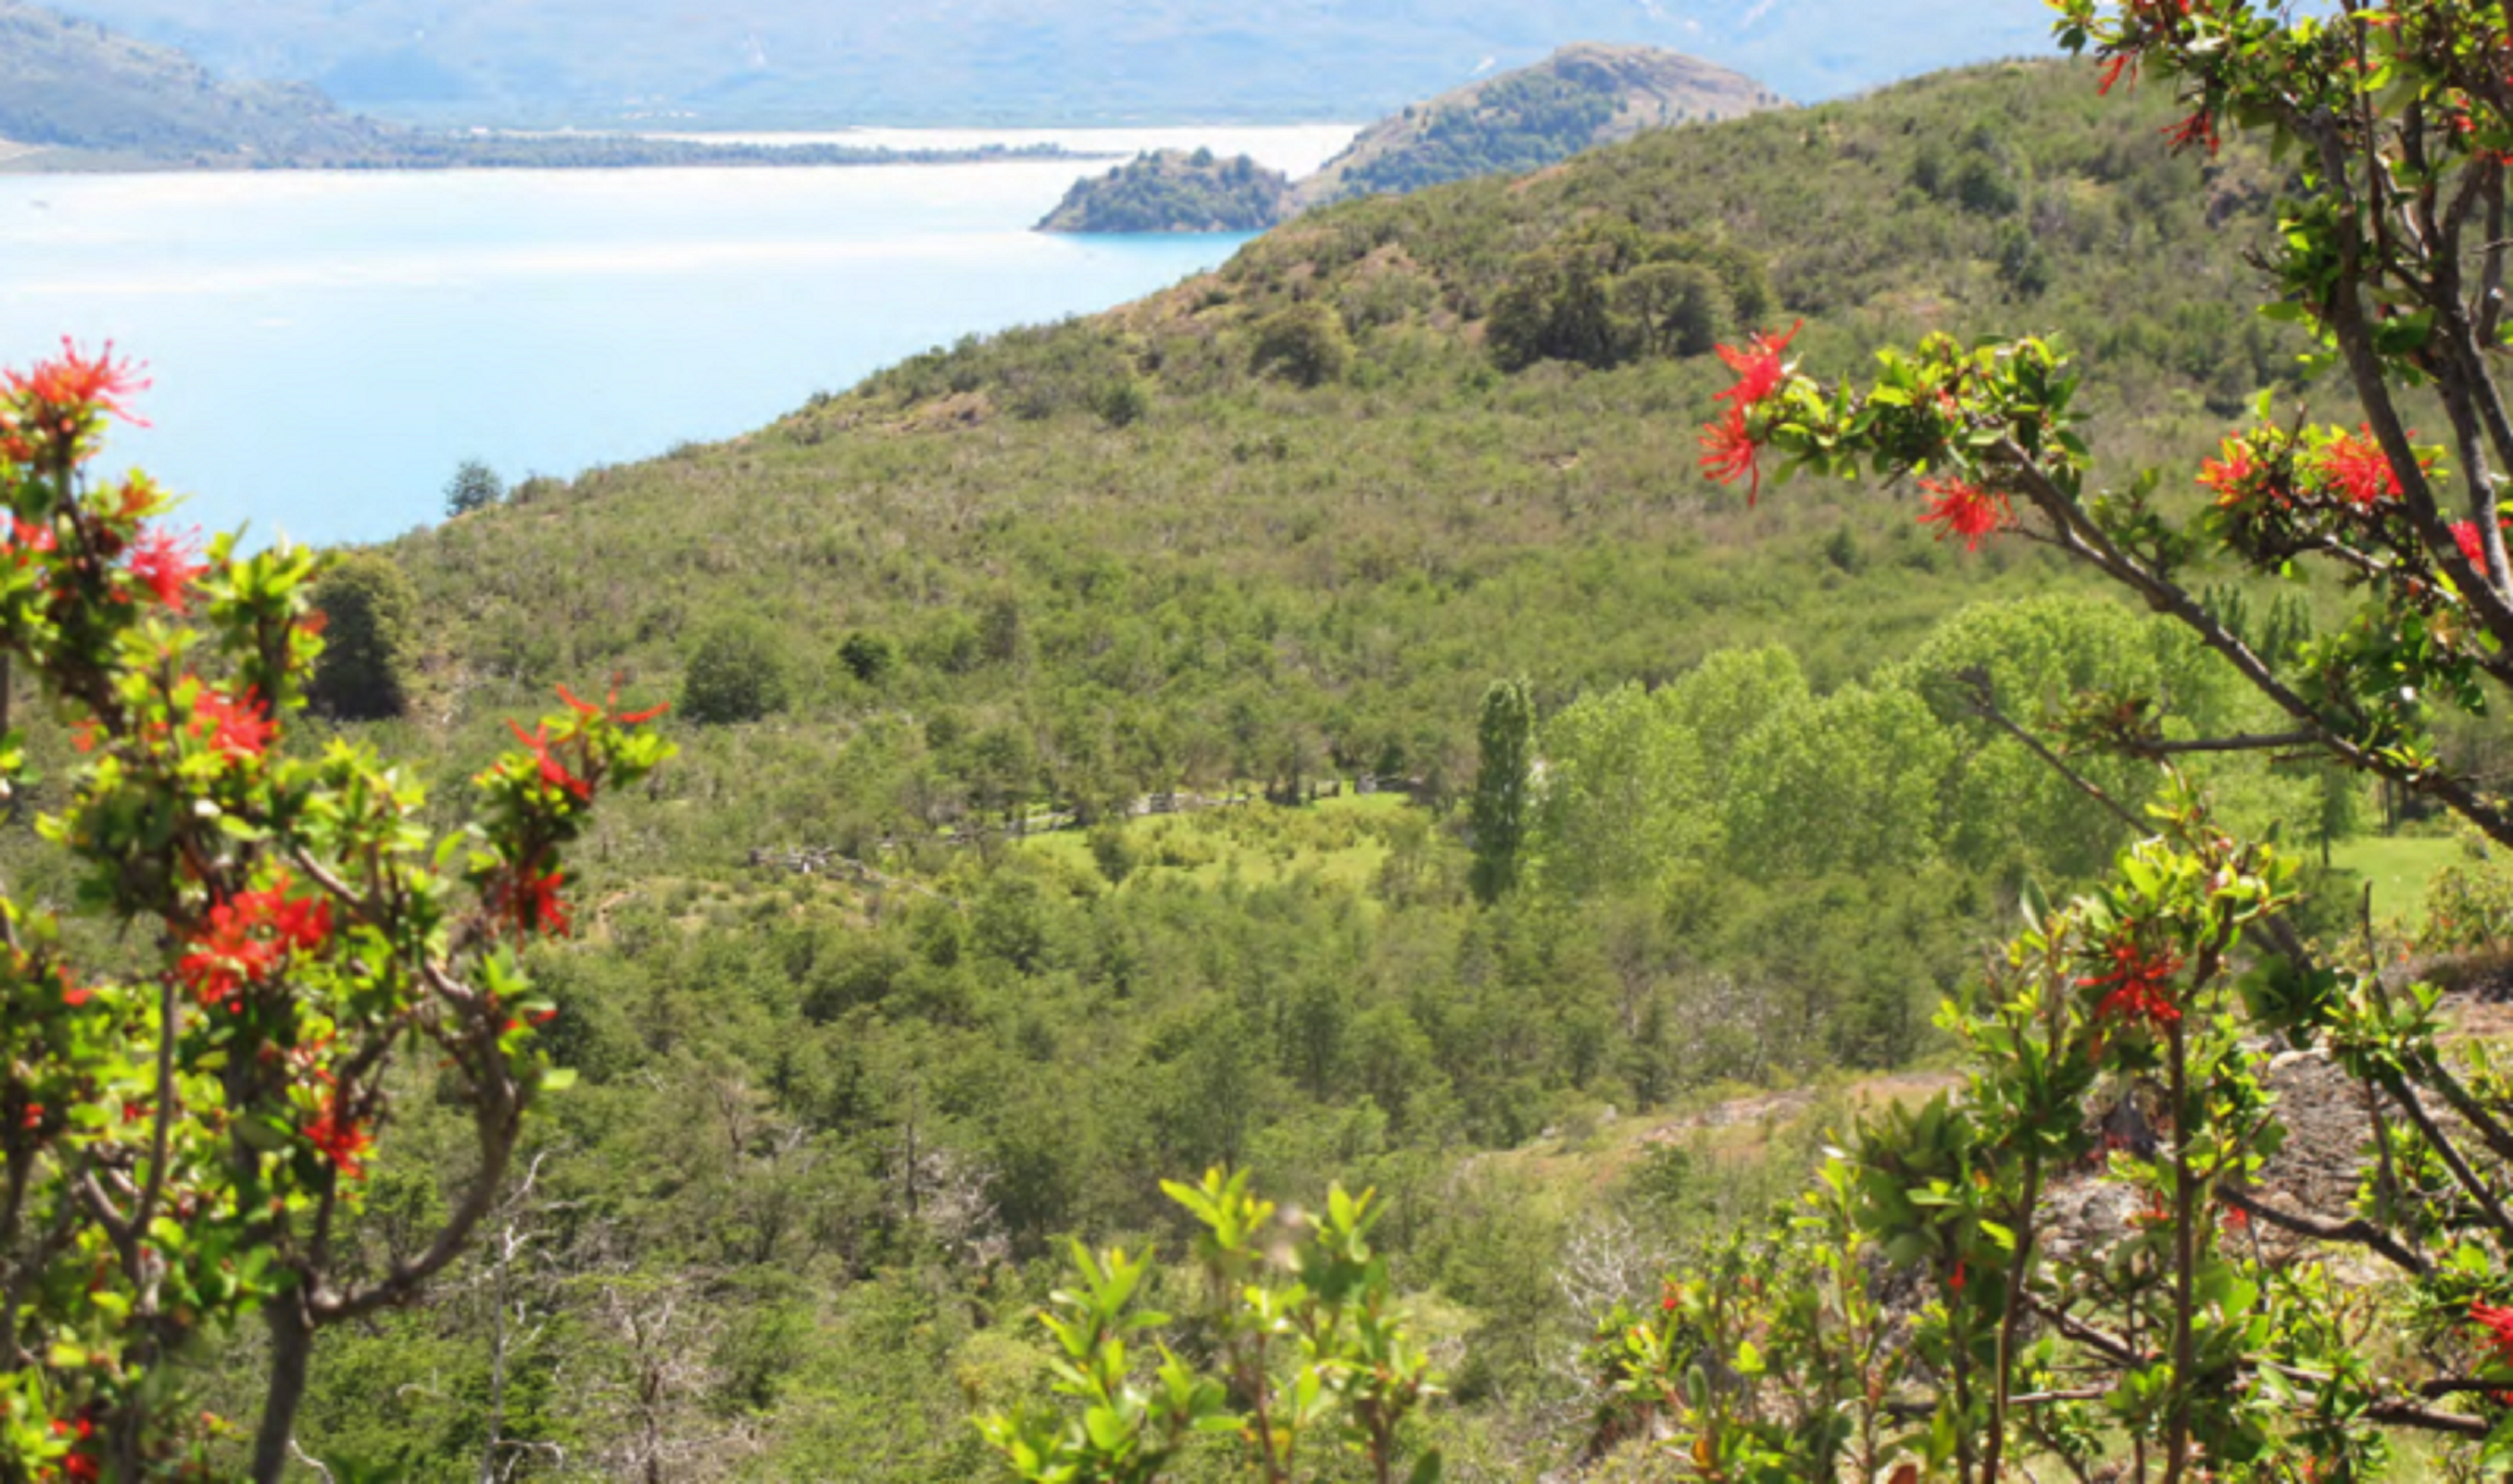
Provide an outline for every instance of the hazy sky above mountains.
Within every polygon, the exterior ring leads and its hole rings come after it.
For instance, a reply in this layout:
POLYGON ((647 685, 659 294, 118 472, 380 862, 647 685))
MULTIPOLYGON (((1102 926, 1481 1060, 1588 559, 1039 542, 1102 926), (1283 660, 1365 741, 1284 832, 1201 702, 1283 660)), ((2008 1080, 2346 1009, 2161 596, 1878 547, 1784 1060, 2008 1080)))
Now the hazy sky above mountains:
POLYGON ((64 0, 60 8, 186 49, 229 75, 320 82, 346 103, 378 111, 443 118, 676 111, 705 119, 785 115, 820 123, 1182 117, 1365 118, 1457 85, 1482 69, 1522 65, 1575 39, 1669 46, 1746 72, 1801 101, 1836 96, 1957 62, 2049 51, 2049 12, 2035 0, 1287 0, 1252 7, 1238 0, 736 0, 701 7, 676 0, 64 0))

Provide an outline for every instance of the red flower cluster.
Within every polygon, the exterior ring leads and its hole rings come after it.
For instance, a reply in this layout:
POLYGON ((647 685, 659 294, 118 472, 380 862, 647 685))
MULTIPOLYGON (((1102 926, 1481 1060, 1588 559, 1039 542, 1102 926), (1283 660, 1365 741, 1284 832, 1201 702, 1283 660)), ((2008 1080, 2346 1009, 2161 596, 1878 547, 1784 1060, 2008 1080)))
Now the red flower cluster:
POLYGON ((2403 492, 2399 476, 2377 442, 2372 437, 2369 425, 2363 425, 2357 434, 2340 433, 2322 453, 2323 470, 2351 502, 2368 508, 2400 499, 2403 492))
POLYGON ((2203 108, 2159 132, 2167 134, 2169 147, 2175 152, 2203 143, 2212 157, 2219 152, 2221 142, 2213 113, 2203 108))
POLYGON ((2469 1310, 2469 1319, 2487 1332, 2486 1342, 2496 1349, 2499 1359, 2513 1365, 2513 1307, 2491 1305, 2473 1299, 2469 1310))
POLYGON ((339 1096, 336 1091, 329 1098, 315 1120, 303 1130, 305 1139, 331 1162, 342 1177, 352 1180, 364 1178, 364 1157, 373 1151, 374 1138, 357 1120, 342 1109, 339 1096))
POLYGON ((19 564, 23 565, 30 554, 50 553, 58 548, 58 537, 50 525, 30 523, 20 518, 12 517, 8 534, 8 549, 19 564))
POLYGON ((1957 478, 1919 480, 1922 489, 1936 497, 1920 518, 1922 524, 1941 523, 1938 539, 1960 534, 1966 541, 1967 550, 1976 552, 1986 537, 2014 523, 2013 510, 2008 495, 1985 490, 1957 478))
MULTIPOLYGON (((2466 560, 2483 573, 2486 567, 2484 547, 2478 526, 2469 520, 2453 523, 2450 529, 2458 548, 2466 560)), ((2499 529, 2504 529, 2504 523, 2499 520, 2499 529)))
POLYGON ((1777 390, 1786 376, 1782 355, 1804 325, 1801 319, 1784 335, 1756 334, 1742 350, 1723 344, 1715 347, 1718 355, 1739 378, 1736 384, 1714 400, 1728 401, 1742 409, 1757 405, 1777 390))
POLYGON ((275 735, 276 726, 266 718, 259 702, 249 694, 241 700, 232 699, 214 689, 204 689, 194 703, 190 730, 195 737, 207 741, 213 748, 236 760, 261 755, 275 735))
POLYGON ((636 726, 659 717, 670 709, 669 702, 659 703, 636 712, 621 712, 618 710, 618 676, 614 675, 614 683, 603 703, 599 705, 577 698, 563 684, 554 687, 562 701, 579 715, 588 719, 600 717, 619 726, 636 726))
POLYGON ((527 735, 519 724, 509 719, 507 724, 519 742, 538 761, 539 774, 543 782, 582 803, 590 803, 593 792, 591 782, 572 773, 551 754, 552 741, 548 736, 546 724, 537 726, 533 733, 527 735))
POLYGON ((572 914, 558 893, 565 884, 565 875, 555 870, 537 874, 528 869, 520 868, 501 877, 491 893, 491 910, 511 922, 520 938, 540 931, 567 937, 572 931, 572 914))
POLYGON ((152 592, 158 602, 179 613, 185 610, 189 585, 206 566, 196 559, 198 531, 180 538, 163 528, 151 528, 144 533, 134 547, 130 559, 130 573, 152 592))
POLYGON ((70 1451, 61 1462, 60 1478, 79 1484, 92 1484, 101 1478, 101 1464, 95 1451, 95 1428, 92 1421, 83 1417, 73 1422, 56 1419, 51 1423, 51 1429, 56 1437, 71 1439, 70 1451))
POLYGON ((2113 972, 2080 979, 2079 987, 2107 990, 2095 1009, 2098 1020, 2141 1020, 2158 1029, 2178 1022, 2183 1012, 2172 999, 2170 980, 2184 967, 2181 956, 2169 952, 2150 957, 2132 937, 2125 936, 2108 949, 2113 972))
POLYGON ((2204 461, 2197 482, 2214 494, 2218 506, 2226 507, 2240 504, 2248 492, 2243 488, 2258 471, 2259 466, 2254 462, 2252 445, 2240 435, 2229 435, 2223 440, 2220 450, 2221 458, 2204 461))
POLYGON ((138 367, 128 361, 114 362, 110 341, 95 357, 83 355, 69 338, 64 336, 60 359, 38 363, 30 372, 0 372, 0 390, 30 403, 29 411, 41 421, 50 422, 93 411, 114 415, 137 425, 148 425, 131 412, 122 399, 148 388, 151 383, 138 375, 138 367))
POLYGON ((316 951, 332 937, 331 903, 288 897, 289 878, 283 872, 267 890, 244 892, 212 906, 203 925, 187 939, 189 950, 177 962, 176 975, 205 1005, 233 1004, 241 988, 266 978, 292 953, 316 951))
POLYGON ((1699 462, 1704 472, 1716 482, 1727 485, 1741 476, 1750 476, 1749 504, 1753 503, 1759 496, 1759 470, 1756 460, 1759 449, 1748 428, 1744 407, 1732 405, 1719 420, 1702 427, 1697 441, 1703 452, 1699 462))
POLYGON ((1743 348, 1718 344, 1717 353, 1738 376, 1737 383, 1714 399, 1729 405, 1719 419, 1700 429, 1701 468, 1717 483, 1728 484, 1742 476, 1749 477, 1749 505, 1759 496, 1758 445, 1747 423, 1747 411, 1775 393, 1786 378, 1782 355, 1804 324, 1802 320, 1783 335, 1756 334, 1743 348))

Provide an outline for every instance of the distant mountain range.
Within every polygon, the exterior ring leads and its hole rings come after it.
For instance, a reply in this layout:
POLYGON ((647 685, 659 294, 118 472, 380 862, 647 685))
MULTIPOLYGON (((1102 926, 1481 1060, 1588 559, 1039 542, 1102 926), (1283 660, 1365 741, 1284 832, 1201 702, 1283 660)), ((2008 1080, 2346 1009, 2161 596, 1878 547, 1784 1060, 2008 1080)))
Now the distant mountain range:
POLYGON ((220 73, 244 79, 315 83, 345 105, 410 121, 606 124, 628 118, 673 119, 701 126, 1323 119, 1376 117, 1484 72, 1523 66, 1580 37, 1668 47, 1754 76, 1801 102, 1836 96, 1963 60, 2048 51, 2048 14, 2036 0, 1283 0, 1255 9, 1235 0, 744 0, 707 6, 663 0, 65 0, 66 9, 193 54, 220 73))
POLYGON ((279 83, 227 84, 180 52, 138 42, 88 21, 73 20, 17 0, 0 0, 0 140, 74 150, 89 156, 130 155, 198 163, 228 159, 358 158, 381 146, 391 131, 343 113, 312 87, 279 83))
POLYGON ((226 81, 179 49, 133 40, 95 21, 70 18, 22 0, 0 0, 0 171, 284 168, 610 168, 663 165, 840 165, 981 158, 1006 152, 992 149, 896 151, 823 142, 775 146, 737 141, 711 142, 595 134, 532 136, 432 131, 379 121, 342 110, 319 89, 305 84, 226 81))

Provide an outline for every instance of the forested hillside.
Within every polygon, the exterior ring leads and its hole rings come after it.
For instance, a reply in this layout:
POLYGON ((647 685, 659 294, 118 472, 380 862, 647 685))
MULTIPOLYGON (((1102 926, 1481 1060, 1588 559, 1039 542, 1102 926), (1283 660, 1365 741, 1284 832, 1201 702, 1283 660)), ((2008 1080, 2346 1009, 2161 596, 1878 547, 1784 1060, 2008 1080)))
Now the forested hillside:
MULTIPOLYGON (((2166 154, 2162 97, 2098 107, 2088 70, 2009 64, 1926 79, 1861 100, 1646 137, 1541 173, 1329 208, 1253 244, 1221 271, 1108 315, 936 350, 736 441, 550 483, 363 556, 333 599, 407 717, 354 727, 457 782, 560 682, 675 701, 680 762, 604 818, 568 885, 578 936, 532 956, 559 1010, 545 1033, 579 1078, 536 1135, 539 1160, 485 1257, 437 1302, 326 1342, 300 1441, 338 1472, 467 1480, 500 1458, 526 1477, 981 1478, 991 1466, 968 1412, 1044 1395, 1035 1306, 1072 1235, 1183 1242, 1157 1180, 1237 1160, 1285 1198, 1376 1183, 1392 1205, 1380 1236, 1455 1393, 1430 1425, 1460 1479, 1523 1479, 1569 1463, 1584 1403, 1568 1349, 1664 1252, 1753 1210, 1794 1177, 1818 1127, 1714 1104, 1931 1055, 1930 1004, 1968 978, 2027 875, 2064 885, 2099 861, 2120 830, 1974 716, 1954 677, 1979 666, 2004 705, 2030 714, 2097 680, 2169 695, 2179 718, 2241 727, 2256 720, 2212 661, 2020 542, 1970 554, 1919 525, 1908 489, 1720 490, 1697 473, 1693 431, 1725 377, 1710 342, 1805 319, 1796 346, 1830 364, 1924 331, 2043 325, 2080 349, 2106 451, 2127 463, 2205 448, 2257 387, 2289 390, 2295 346, 2235 307, 2275 167, 2235 143, 2214 159, 2166 154), (1462 826, 1480 765, 1515 717, 1545 778, 1509 859, 1462 826)), ((448 1114, 408 1100, 361 1236, 379 1262, 462 1158, 448 1114)), ((2317 776, 2229 760, 2207 773, 2235 820, 2334 833, 2353 802, 2317 776)))

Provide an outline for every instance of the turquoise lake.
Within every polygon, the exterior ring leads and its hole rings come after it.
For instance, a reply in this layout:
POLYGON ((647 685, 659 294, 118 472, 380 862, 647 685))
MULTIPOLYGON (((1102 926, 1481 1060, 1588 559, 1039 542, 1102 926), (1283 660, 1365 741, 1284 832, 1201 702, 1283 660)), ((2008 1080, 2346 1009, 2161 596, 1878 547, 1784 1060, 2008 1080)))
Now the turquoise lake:
MULTIPOLYGON (((192 498, 178 521, 320 542, 379 541, 441 516, 444 485, 459 461, 479 457, 511 482, 535 473, 563 476, 744 431, 905 356, 958 338, 1106 308, 1220 263, 1244 237, 1051 237, 1026 230, 1078 179, 1109 161, 816 169, 0 177, 0 365, 21 366, 70 335, 141 360, 155 384, 138 403, 152 427, 119 432, 113 453, 192 498)), ((973 135, 880 132, 881 143, 1055 140, 1093 151, 1206 144, 1304 174, 1351 138, 1348 126, 973 135)))

